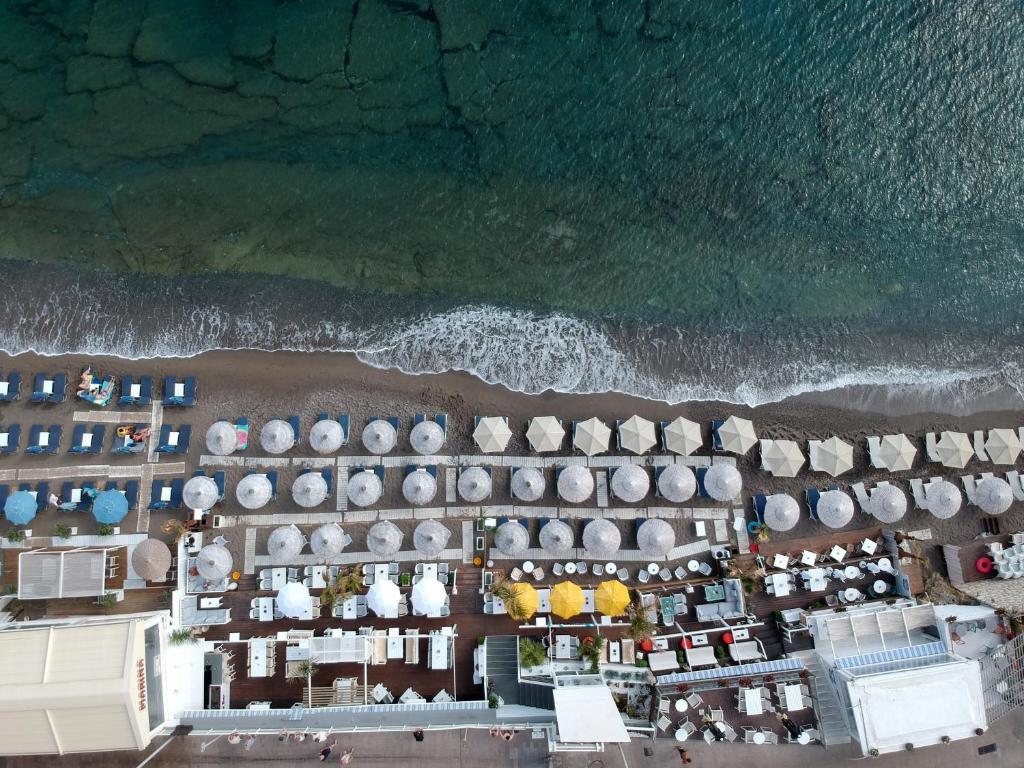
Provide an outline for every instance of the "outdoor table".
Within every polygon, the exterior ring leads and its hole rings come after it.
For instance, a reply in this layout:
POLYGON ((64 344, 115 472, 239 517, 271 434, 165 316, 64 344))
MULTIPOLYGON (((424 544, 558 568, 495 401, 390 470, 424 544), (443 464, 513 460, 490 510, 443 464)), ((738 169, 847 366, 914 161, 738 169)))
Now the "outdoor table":
POLYGON ((817 561, 817 554, 806 550, 804 550, 801 555, 800 560, 802 564, 809 566, 814 566, 817 561))
POLYGON ((2 381, 0 384, 0 396, 7 396, 9 393, 9 386, 7 381, 2 381))
POLYGON ((761 688, 745 688, 743 691, 746 713, 748 715, 759 715, 763 714, 763 703, 761 695, 761 688))
POLYGON ((216 609, 221 607, 222 601, 222 597, 204 597, 199 599, 199 605, 200 609, 216 609))
POLYGON ((768 582, 772 584, 774 591, 775 597, 783 597, 789 595, 791 590, 789 576, 785 573, 771 574, 768 578, 768 582))
POLYGON ((695 559, 690 559, 687 564, 687 569, 691 572, 698 572, 700 565, 699 561, 695 559))
POLYGON ((160 500, 163 502, 167 502, 171 501, 172 495, 172 490, 170 486, 164 485, 160 490, 160 500))
POLYGON ((90 432, 85 432, 81 437, 81 443, 82 447, 86 448, 90 448, 92 446, 93 434, 90 432))
POLYGON ((865 538, 861 545, 861 549, 865 554, 869 555, 874 555, 877 550, 877 545, 875 541, 871 539, 865 538))
POLYGON ((437 633, 432 633, 430 641, 430 668, 436 670, 449 668, 448 641, 448 635, 437 633))
POLYGON ((608 651, 609 653, 609 663, 619 663, 621 660, 621 645, 617 640, 609 643, 608 651))
POLYGON ((806 572, 808 578, 807 585, 808 591, 826 591, 828 583, 826 578, 824 569, 820 568, 814 568, 806 572))
POLYGON ((531 561, 525 561, 522 566, 524 573, 531 573, 535 568, 535 564, 531 561))
POLYGON ((659 565, 656 563, 651 563, 647 566, 647 570, 649 574, 654 575, 658 573, 660 569, 659 565))
POLYGON ((9 443, 9 432, 0 432, 0 448, 4 448, 8 447, 9 443))
POLYGON ((262 622, 266 622, 273 621, 274 617, 274 598, 259 598, 259 620, 262 622))
POLYGON ((886 572, 892 572, 892 565, 890 559, 886 557, 883 557, 878 560, 877 564, 880 570, 886 572))
POLYGON ((564 567, 565 574, 570 575, 574 575, 577 570, 575 562, 567 562, 564 567))
POLYGON ((550 597, 550 588, 545 588, 543 589, 537 589, 538 607, 538 613, 544 613, 546 614, 551 612, 550 597))
POLYGON ((41 447, 47 447, 49 443, 49 432, 44 431, 39 434, 38 439, 38 445, 41 447))
POLYGON ((203 543, 203 536, 202 532, 198 532, 189 534, 189 539, 192 541, 190 545, 186 540, 186 549, 189 554, 196 554, 202 549, 203 543))
POLYGON ((848 579, 852 579, 859 578, 862 574, 860 570, 857 566, 853 565, 848 565, 844 570, 845 577, 848 579))
POLYGON ((689 707, 689 705, 687 701, 684 697, 680 697, 675 701, 674 705, 676 712, 683 713, 687 711, 689 707))
POLYGON ((830 557, 837 562, 841 562, 845 557, 847 553, 846 550, 838 545, 832 547, 829 553, 830 557))
POLYGON ((560 659, 567 659, 571 658, 571 636, 567 635, 557 635, 555 638, 555 658, 560 659))
MULTIPOLYGON (((748 640, 750 636, 749 634, 749 630, 745 628, 735 628, 732 630, 733 640, 738 641, 748 640)), ((706 634, 704 637, 706 638, 706 634)))
POLYGON ((287 570, 283 567, 272 568, 271 575, 271 587, 273 591, 278 591, 284 587, 287 582, 287 570))
POLYGON ((799 684, 789 684, 784 687, 785 710, 789 711, 796 711, 804 709, 802 692, 799 684))
POLYGON ((861 594, 856 588, 848 588, 843 592, 844 596, 848 602, 853 602, 860 598, 861 594))
POLYGON ((682 728, 678 728, 675 733, 675 739, 681 742, 686 741, 688 737, 688 734, 686 730, 682 728))
POLYGON ((889 588, 888 584, 886 581, 879 579, 874 582, 873 587, 874 591, 878 594, 883 594, 887 592, 889 588))
POLYGON ((758 744, 760 745, 766 743, 766 737, 764 733, 760 731, 758 731, 753 734, 752 740, 754 744, 758 744))
POLYGON ((789 558, 784 554, 779 553, 774 556, 773 561, 773 566, 778 569, 787 569, 789 562, 789 558))
POLYGON ((131 384, 129 388, 130 392, 130 397, 135 398, 139 398, 141 395, 141 384, 131 384))
POLYGON ((48 379, 43 382, 42 386, 42 390, 45 394, 49 395, 53 394, 54 386, 54 381, 48 379))
POLYGON ((311 572, 310 576, 311 580, 311 588, 318 589, 323 589, 327 586, 325 577, 326 573, 326 566, 315 566, 311 572))
POLYGON ((399 633, 398 628, 389 628, 386 647, 386 659, 399 659, 404 657, 404 639, 399 633))
POLYGON ((267 654, 267 642, 263 639, 252 639, 249 644, 249 677, 268 677, 267 654))
POLYGON ((179 439, 179 431, 172 431, 168 433, 167 444, 171 446, 177 446, 179 439))
POLYGON ((707 633, 698 633, 689 635, 691 645, 695 647, 705 646, 709 645, 709 641, 707 633))
POLYGON ((584 603, 581 612, 584 613, 591 613, 595 611, 595 590, 591 589, 583 589, 584 603))
POLYGON ((345 599, 342 604, 342 619, 353 619, 357 618, 357 601, 355 596, 350 597, 345 599))
POLYGON ((721 601, 725 599, 725 589, 723 585, 719 584, 709 584, 704 586, 705 601, 710 602, 721 601))
POLYGON ((809 744, 811 740, 810 735, 806 732, 803 731, 798 735, 796 740, 798 744, 803 745, 809 744))
POLYGON ((173 393, 175 398, 183 398, 185 394, 185 388, 184 383, 174 383, 173 393))
POLYGON ((617 567, 615 563, 610 562, 605 565, 604 571, 606 575, 611 575, 616 573, 617 567))
POLYGON ((198 522, 202 520, 205 514, 205 510, 199 509, 193 509, 193 520, 198 522))
POLYGON ((81 503, 82 498, 82 488, 72 488, 70 495, 70 501, 75 504, 81 503))
POLYGON ((438 575, 438 567, 437 563, 424 563, 422 569, 422 577, 424 580, 431 579, 437 579, 438 575))
POLYGON ((379 581, 382 582, 390 578, 388 565, 385 563, 378 563, 373 565, 373 574, 375 583, 379 581))

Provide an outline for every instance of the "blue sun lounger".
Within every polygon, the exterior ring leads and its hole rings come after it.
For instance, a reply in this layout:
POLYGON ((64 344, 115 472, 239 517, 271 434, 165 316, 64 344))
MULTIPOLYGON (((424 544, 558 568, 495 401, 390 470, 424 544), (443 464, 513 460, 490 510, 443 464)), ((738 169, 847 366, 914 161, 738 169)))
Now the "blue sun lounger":
MULTIPOLYGON (((118 436, 115 432, 115 436, 112 444, 111 453, 119 455, 128 455, 141 453, 146 450, 146 441, 134 442, 130 442, 130 436, 118 436)), ((132 432, 137 432, 146 427, 147 425, 138 423, 134 425, 132 432)))
POLYGON ((697 487, 698 493, 701 498, 710 499, 711 495, 707 492, 704 480, 707 470, 706 466, 695 469, 695 475, 697 483, 697 487))
POLYGON ((166 424, 161 427, 161 431, 159 436, 158 447, 154 450, 159 453, 185 454, 188 450, 189 446, 191 431, 191 425, 183 425, 176 430, 172 430, 171 426, 166 424))
POLYGON ((0 379, 0 402, 12 402, 19 399, 22 379, 20 373, 16 372, 8 372, 6 380, 0 379))
POLYGON ((0 435, 4 435, 5 437, 0 438, 0 454, 15 454, 18 450, 20 441, 21 429, 20 424, 12 424, 7 426, 6 431, 0 430, 0 435))
POLYGON ((176 377, 171 376, 164 379, 164 387, 163 402, 164 406, 181 407, 190 407, 196 404, 197 384, 195 377, 185 377, 183 381, 179 382, 176 377))
POLYGON ((2 509, 5 504, 7 499, 10 494, 10 489, 8 485, 4 484, 0 486, 0 509, 2 509))
POLYGON ((41 482, 33 489, 30 483, 24 483, 19 486, 19 491, 34 492, 35 494, 37 509, 37 514, 42 513, 45 509, 48 503, 49 487, 47 482, 41 482))
POLYGON ((170 485, 161 479, 156 479, 152 481, 150 502, 148 506, 149 510, 160 510, 169 508, 171 493, 170 485), (166 488, 166 497, 164 492, 166 488))
POLYGON ((272 499, 276 499, 278 494, 278 475, 277 471, 272 470, 265 473, 267 478, 271 484, 272 492, 272 499))
POLYGON ((33 455, 55 454, 59 448, 60 441, 62 432, 62 428, 58 425, 53 425, 47 430, 40 425, 33 425, 30 431, 29 444, 26 446, 25 453, 33 455))
POLYGON ((67 378, 66 374, 56 374, 51 378, 46 374, 37 374, 34 379, 33 393, 30 400, 35 403, 47 403, 54 404, 63 402, 66 398, 67 378))
POLYGON ((119 405, 150 405, 152 401, 152 376, 141 376, 137 382, 130 376, 123 376, 121 386, 121 395, 118 401, 119 405))
POLYGON ((79 486, 72 482, 66 482, 62 485, 61 494, 63 501, 61 507, 62 511, 85 511, 91 508, 93 500, 93 494, 88 491, 95 491, 95 486, 90 482, 84 482, 79 486), (73 491, 77 488, 80 488, 81 492, 78 502, 72 502, 73 491))
POLYGON ((86 425, 79 424, 75 426, 72 436, 72 445, 69 449, 69 453, 78 454, 99 454, 102 448, 105 436, 105 428, 102 424, 94 425, 91 431, 87 431, 86 425))
MULTIPOLYGON (((350 435, 349 431, 350 425, 350 417, 348 413, 339 413, 337 419, 338 423, 342 426, 343 432, 342 445, 348 445, 350 435)), ((317 421, 331 420, 331 416, 326 412, 320 412, 317 417, 317 421)))
MULTIPOLYGON (((223 500, 225 495, 225 471, 215 471, 211 477, 218 488, 218 500, 223 500)), ((206 472, 202 470, 197 470, 193 473, 193 477, 206 477, 208 476, 206 472)))
POLYGON ((722 441, 719 432, 720 427, 726 422, 722 419, 712 420, 712 430, 713 450, 717 452, 723 452, 722 441))

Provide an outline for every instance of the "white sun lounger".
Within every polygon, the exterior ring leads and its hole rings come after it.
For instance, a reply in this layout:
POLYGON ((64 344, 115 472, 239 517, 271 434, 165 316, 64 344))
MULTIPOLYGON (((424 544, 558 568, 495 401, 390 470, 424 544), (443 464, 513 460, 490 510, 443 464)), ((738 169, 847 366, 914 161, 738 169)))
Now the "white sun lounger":
POLYGON ((935 432, 928 432, 925 436, 926 455, 929 461, 939 463, 941 461, 938 455, 937 444, 937 437, 935 432))
POLYGON ((973 433, 973 440, 976 457, 980 460, 988 463, 990 460, 985 450, 985 438, 984 431, 978 430, 973 433))

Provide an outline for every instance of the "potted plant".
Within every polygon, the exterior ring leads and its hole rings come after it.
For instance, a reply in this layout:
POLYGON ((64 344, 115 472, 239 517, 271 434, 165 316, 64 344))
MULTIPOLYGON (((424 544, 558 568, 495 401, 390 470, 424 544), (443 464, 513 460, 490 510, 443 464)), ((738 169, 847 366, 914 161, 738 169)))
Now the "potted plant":
POLYGON ((868 755, 871 757, 878 757, 879 755, 879 750, 876 748, 872 748, 868 751, 868 755))
POLYGON ((631 604, 627 610, 627 617, 629 621, 629 626, 626 631, 627 636, 632 639, 638 644, 653 637, 657 629, 656 625, 648 618, 646 612, 638 602, 631 604))
POLYGON ((108 592, 97 599, 97 603, 106 609, 109 609, 115 607, 117 603, 117 597, 115 593, 111 592, 108 592))
POLYGON ((98 529, 97 535, 102 536, 110 536, 114 534, 114 527, 108 524, 101 524, 98 529))
POLYGON ((521 668, 530 668, 542 666, 546 662, 547 658, 546 650, 542 644, 536 640, 524 637, 519 639, 519 660, 521 668))
POLYGON ((909 742, 904 744, 904 749, 909 752, 914 750, 914 744, 909 742))
POLYGON ((195 642, 199 639, 193 633, 190 628, 180 627, 170 632, 168 636, 168 643, 173 646, 178 646, 190 644, 195 642))
POLYGON ((12 528, 7 531, 6 537, 9 543, 16 543, 23 542, 26 538, 23 530, 12 528))
POLYGON ((940 740, 942 744, 947 744, 947 745, 951 743, 951 738, 947 735, 943 735, 940 740))
POLYGON ((62 539, 67 539, 71 537, 72 533, 70 527, 62 523, 55 525, 54 532, 54 537, 62 539))

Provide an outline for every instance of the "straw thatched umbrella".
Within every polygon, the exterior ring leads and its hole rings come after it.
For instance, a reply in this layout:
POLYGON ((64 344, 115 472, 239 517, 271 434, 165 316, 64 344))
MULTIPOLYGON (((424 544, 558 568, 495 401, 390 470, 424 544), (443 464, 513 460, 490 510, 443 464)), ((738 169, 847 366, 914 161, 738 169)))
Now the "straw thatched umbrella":
POLYGON ((667 521, 659 518, 649 518, 639 525, 637 532, 637 546, 646 556, 657 558, 666 556, 673 548, 676 540, 675 531, 667 521))
POLYGON ((721 446, 721 450, 742 455, 747 453, 757 442, 757 437, 753 425, 750 420, 730 415, 716 430, 721 446))
POLYGON ((582 503, 590 497, 594 490, 594 479, 590 471, 586 467, 575 465, 563 468, 559 473, 557 479, 557 491, 560 498, 571 503, 582 503))
POLYGON ((573 445, 585 454, 591 456, 608 450, 612 430, 602 421, 593 417, 575 425, 573 440, 573 445))
POLYGON ((383 558, 391 557, 399 551, 404 535, 402 531, 392 521, 382 521, 373 525, 367 533, 367 546, 369 551, 378 557, 383 558))
POLYGON ((185 506, 190 509, 197 510, 210 510, 219 499, 219 490, 215 481, 207 476, 199 475, 191 478, 185 483, 182 493, 182 499, 185 506))
POLYGON ((607 519, 599 518, 591 521, 584 527, 582 537, 583 546, 591 559, 606 559, 612 557, 619 549, 621 541, 621 535, 615 524, 607 519))
POLYGON ((517 499, 528 502, 536 501, 542 498, 546 485, 546 481, 540 470, 530 467, 516 469, 512 474, 511 485, 512 495, 517 499))
POLYGON ((481 417, 473 432, 473 438, 482 452, 487 453, 495 453, 504 451, 512 437, 512 433, 505 417, 493 417, 481 417))
POLYGON ((961 508, 963 499, 962 494, 957 486, 945 479, 930 483, 925 486, 925 499, 928 511, 938 519, 947 519, 953 517, 961 508))
POLYGON ((275 609, 288 618, 299 619, 309 612, 311 605, 311 596, 308 588, 303 582, 293 581, 287 583, 278 591, 275 601, 275 609))
POLYGON ((204 578, 211 581, 218 581, 226 578, 231 573, 233 560, 229 550, 221 544, 210 544, 203 547, 199 552, 196 558, 196 568, 199 574, 204 578))
POLYGON ((977 483, 975 491, 975 504, 987 514, 995 516, 1003 514, 1012 506, 1013 498, 1011 487, 1006 480, 996 477, 989 477, 977 483))
POLYGON ((422 455, 432 455, 437 453, 443 446, 445 439, 445 432, 437 422, 432 420, 423 420, 414 425, 410 434, 410 443, 414 451, 422 455))
POLYGON ((906 471, 910 469, 916 456, 917 449, 904 433, 885 435, 880 438, 879 446, 877 452, 871 451, 871 462, 873 467, 895 471, 906 471))
POLYGON ((434 519, 427 519, 418 524, 413 534, 413 540, 415 549, 428 558, 434 558, 441 554, 450 539, 450 530, 434 519))
POLYGON ((1020 439, 1015 431, 1003 428, 990 429, 985 444, 985 450, 993 464, 1010 465, 1014 464, 1022 449, 1020 439))
POLYGON ((396 614, 401 597, 401 593, 398 585, 389 579, 374 580, 367 593, 367 607, 380 617, 396 614))
POLYGON ((133 550, 131 558, 132 567, 139 577, 147 581, 164 581, 171 566, 172 555, 166 543, 157 539, 147 538, 139 543, 133 550))
POLYGON ((377 474, 368 470, 361 470, 353 474, 348 481, 346 491, 349 501, 359 507, 364 507, 374 504, 381 498, 383 490, 382 483, 377 474))
POLYGON ((611 480, 611 489, 616 498, 627 503, 635 503, 640 501, 648 494, 650 487, 650 479, 646 471, 639 466, 631 464, 618 467, 614 469, 611 480))
POLYGON ((391 423, 382 419, 374 419, 367 424, 362 433, 362 441, 366 449, 376 455, 383 455, 393 450, 397 442, 397 431, 391 423))
POLYGON ((769 529, 781 532, 790 530, 796 526, 800 517, 800 510, 798 502, 790 495, 783 493, 777 493, 768 496, 764 507, 763 518, 764 523, 769 529))
POLYGON ((541 527, 538 538, 542 549, 552 557, 567 557, 573 547, 574 535, 571 527, 561 520, 551 519, 541 527))
POLYGON ((507 521, 498 526, 495 533, 495 547, 506 555, 513 556, 519 555, 529 547, 529 532, 523 525, 516 521, 507 521))
POLYGON ((548 452, 560 450, 565 434, 565 430, 558 418, 551 416, 532 417, 527 429, 526 436, 534 452, 548 452))
POLYGON ((693 497, 697 489, 696 479, 692 470, 684 465, 673 464, 665 467, 657 477, 657 486, 659 494, 671 503, 682 503, 693 497))
POLYGON ((738 469, 730 464, 719 462, 711 466, 704 475, 703 482, 705 490, 710 497, 716 501, 727 502, 736 499, 742 491, 742 477, 738 469))
POLYGON ((292 484, 292 497, 296 504, 305 508, 312 508, 322 503, 328 497, 328 487, 325 479, 319 472, 306 472, 298 476, 292 484))
POLYGON ((293 561, 301 552, 306 543, 305 538, 299 529, 293 525, 279 527, 273 530, 268 538, 267 547, 268 553, 272 561, 276 563, 287 563, 293 561))
POLYGON ((760 443, 762 468, 773 475, 780 477, 795 477, 805 462, 805 458, 798 444, 790 440, 778 440, 762 439, 760 443))
POLYGON ((443 585, 435 578, 424 578, 414 585, 412 592, 412 605, 415 612, 426 615, 437 614, 447 601, 447 593, 443 585))
POLYGON ((258 509, 267 504, 273 495, 273 487, 268 477, 264 474, 250 474, 242 478, 236 486, 236 498, 241 505, 247 509, 258 509))
POLYGON ((321 419, 314 423, 310 430, 309 437, 309 442, 314 451, 321 454, 331 454, 340 449, 345 439, 344 429, 340 422, 330 419, 321 419))
POLYGON ((458 494, 465 501, 472 503, 478 503, 489 497, 491 493, 491 475, 481 467, 468 467, 460 471, 457 483, 458 494))
POLYGON ((853 518, 855 510, 853 499, 845 492, 833 489, 826 491, 820 495, 816 508, 816 514, 819 521, 830 528, 837 529, 846 526, 853 518))
POLYGON ((349 541, 341 527, 336 523, 327 523, 314 530, 310 538, 310 547, 313 553, 322 556, 332 556, 340 554, 347 545, 349 541))
POLYGON ((211 454, 222 456, 231 455, 237 448, 238 443, 236 427, 223 419, 212 424, 206 432, 206 445, 211 454))
POLYGON ((901 489, 893 485, 878 486, 870 495, 870 513, 879 521, 885 523, 894 523, 901 519, 906 513, 908 504, 906 495, 901 489))
POLYGON ((655 424, 647 419, 634 415, 618 425, 619 442, 621 450, 631 452, 638 455, 645 453, 657 444, 655 424))
POLYGON ((260 437, 261 446, 268 454, 281 454, 293 447, 297 441, 297 436, 291 425, 286 421, 279 419, 272 419, 265 424, 261 430, 260 437))
POLYGON ((703 446, 703 439, 699 424, 682 417, 678 417, 669 423, 662 422, 662 433, 663 447, 667 450, 686 457, 703 446))
POLYGON ((834 477, 849 471, 853 468, 853 446, 837 437, 832 436, 823 441, 813 440, 809 441, 810 467, 812 471, 824 472, 834 477))
POLYGON ((431 473, 423 469, 417 469, 407 474, 403 481, 402 490, 404 498, 410 503, 416 505, 424 505, 433 500, 437 489, 437 481, 431 473))

